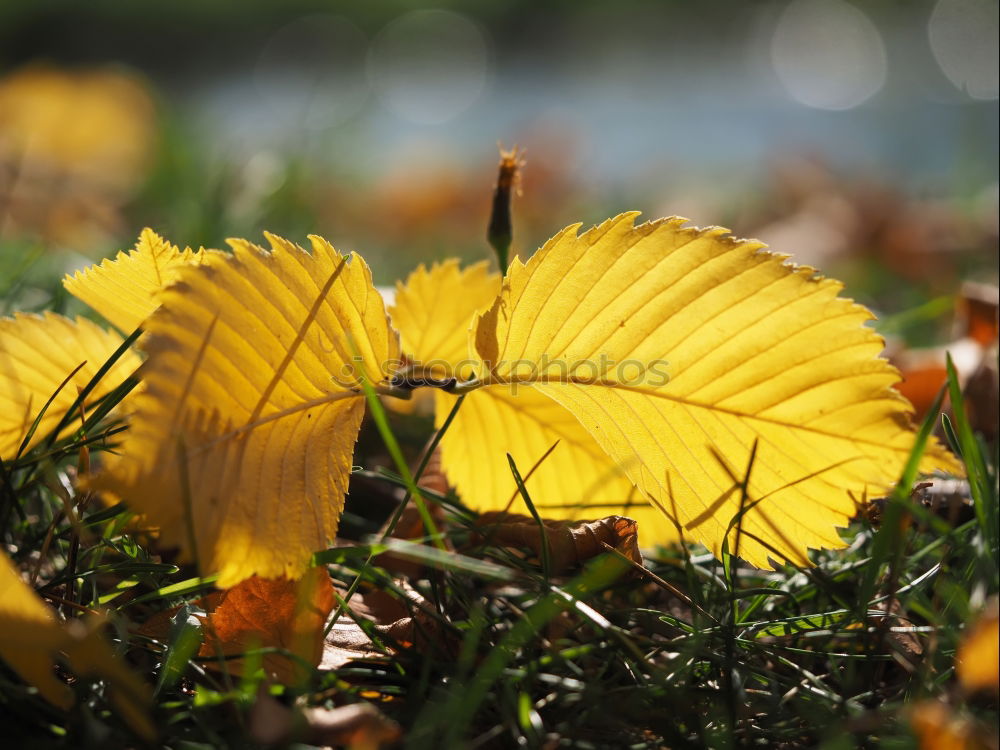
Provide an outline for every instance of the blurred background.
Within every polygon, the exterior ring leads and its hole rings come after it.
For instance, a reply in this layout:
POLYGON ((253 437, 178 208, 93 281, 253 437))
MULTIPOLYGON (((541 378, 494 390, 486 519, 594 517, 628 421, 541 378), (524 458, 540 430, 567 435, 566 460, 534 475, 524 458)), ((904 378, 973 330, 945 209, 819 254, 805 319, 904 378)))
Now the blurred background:
POLYGON ((132 245, 141 227, 150 226, 182 246, 220 246, 229 235, 259 239, 263 228, 304 242, 306 233, 324 234, 342 251, 357 250, 370 262, 378 283, 389 284, 420 262, 457 254, 471 260, 489 257, 485 234, 499 141, 527 149, 521 196, 514 200, 515 249, 525 256, 566 223, 592 223, 634 207, 649 217, 678 214, 698 224, 721 224, 845 280, 851 295, 890 317, 887 330, 919 345, 949 337, 955 297, 963 280, 996 284, 998 185, 998 6, 996 0, 680 2, 511 1, 417 3, 302 0, 113 1, 1 0, 0 15, 0 309, 75 309, 54 281, 63 273, 132 245))

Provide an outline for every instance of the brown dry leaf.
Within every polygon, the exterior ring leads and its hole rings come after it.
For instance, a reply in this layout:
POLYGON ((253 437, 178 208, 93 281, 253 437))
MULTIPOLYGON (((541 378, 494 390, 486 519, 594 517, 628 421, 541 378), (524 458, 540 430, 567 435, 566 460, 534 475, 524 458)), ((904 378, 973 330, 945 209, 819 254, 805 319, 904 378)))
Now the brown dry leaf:
POLYGON ((256 742, 266 745, 283 745, 293 742, 302 742, 310 745, 346 747, 350 750, 374 750, 399 739, 401 735, 400 727, 371 704, 361 703, 331 708, 306 708, 298 715, 266 693, 261 693, 250 714, 250 734, 256 742))
POLYGON ((959 647, 957 655, 957 673, 960 684, 965 691, 970 693, 980 690, 989 691, 995 694, 1000 692, 1000 608, 995 597, 966 633, 959 647))
MULTIPOLYGON (((431 608, 422 595, 401 579, 396 585, 406 596, 411 606, 407 606, 398 598, 378 589, 358 590, 350 599, 348 605, 353 616, 342 614, 327 635, 320 670, 336 670, 348 662, 360 659, 386 659, 385 649, 376 644, 353 618, 372 621, 377 636, 386 636, 385 647, 399 646, 404 648, 441 649, 452 659, 458 654, 459 641, 441 627, 441 621, 430 613, 431 608)), ((338 594, 346 599, 346 590, 338 588, 338 594)))
MULTIPOLYGON (((319 667, 322 670, 334 670, 353 660, 385 658, 385 654, 372 640, 370 636, 360 627, 353 617, 342 612, 325 638, 323 654, 319 667)), ((399 600, 380 590, 358 589, 348 601, 348 606, 355 617, 371 620, 379 624, 389 623, 406 616, 408 612, 399 600)), ((335 584, 336 595, 342 600, 347 600, 347 589, 335 584)), ((419 596, 414 590, 414 595, 419 596)))
MULTIPOLYGON (((310 664, 319 665, 323 654, 323 630, 334 604, 333 585, 324 567, 313 567, 300 580, 249 578, 229 589, 212 593, 195 601, 208 614, 199 617, 204 626, 205 638, 198 655, 209 660, 208 666, 221 669, 219 658, 243 653, 251 649, 271 647, 285 649, 310 664)), ((294 684, 304 676, 301 664, 280 652, 263 655, 263 665, 267 676, 282 684, 294 684)), ((175 609, 158 614, 146 622, 139 632, 152 638, 165 639, 175 609)), ((224 661, 226 670, 233 674, 241 674, 244 667, 243 658, 229 658, 224 661)))
MULTIPOLYGON (((564 572, 606 551, 603 544, 609 545, 633 562, 642 565, 642 558, 637 541, 637 523, 630 518, 615 515, 596 520, 576 522, 542 519, 549 548, 551 570, 555 573, 564 572)), ((528 548, 536 555, 540 555, 542 548, 542 532, 537 522, 528 516, 498 512, 490 512, 480 515, 477 525, 484 539, 493 544, 528 548)))
MULTIPOLYGON (((250 578, 231 588, 205 598, 216 597, 217 605, 205 621, 206 640, 198 654, 205 657, 235 654, 257 647, 278 647, 287 649, 310 664, 319 665, 322 656, 324 626, 334 605, 333 585, 324 567, 313 567, 300 580, 250 578)), ((268 675, 285 684, 297 682, 304 677, 302 668, 293 660, 281 654, 266 654, 264 658, 264 668, 268 675)), ((226 660, 228 671, 239 673, 243 660, 226 660)))
MULTIPOLYGON (((352 618, 342 614, 325 638, 322 656, 318 668, 322 671, 335 671, 350 662, 356 660, 385 658, 385 653, 374 645, 371 639, 352 618)), ((351 599, 352 604, 357 596, 351 599)))
POLYGON ((923 643, 915 632, 899 631, 890 630, 890 628, 912 628, 915 624, 905 616, 905 611, 897 598, 892 597, 874 606, 877 609, 886 612, 886 616, 872 616, 868 618, 877 626, 882 625, 885 629, 886 638, 896 652, 896 660, 909 671, 914 670, 913 662, 918 659, 924 652, 923 643))

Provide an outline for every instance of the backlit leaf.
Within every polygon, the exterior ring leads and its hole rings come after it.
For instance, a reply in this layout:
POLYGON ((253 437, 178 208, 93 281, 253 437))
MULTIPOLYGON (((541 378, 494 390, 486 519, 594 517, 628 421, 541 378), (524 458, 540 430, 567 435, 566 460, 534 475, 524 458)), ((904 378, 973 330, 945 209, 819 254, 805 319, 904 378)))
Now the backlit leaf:
POLYGON ((390 309, 393 325, 399 330, 403 351, 423 364, 447 363, 447 367, 439 367, 440 376, 453 375, 454 368, 469 356, 468 337, 472 317, 476 312, 489 308, 500 289, 500 275, 490 271, 484 261, 462 269, 458 260, 451 259, 427 268, 422 264, 410 274, 404 283, 397 282, 394 305, 390 309))
MULTIPOLYGON (((12 318, 0 318, 0 458, 9 459, 13 457, 41 409, 58 390, 58 394, 46 410, 27 447, 31 447, 53 430, 78 396, 78 388, 84 387, 122 343, 121 335, 82 318, 72 320, 48 311, 42 316, 18 313, 12 318), (60 390, 60 385, 72 374, 69 380, 60 390)), ((111 368, 87 399, 90 405, 118 385, 138 368, 139 358, 127 351, 111 368)))
POLYGON ((65 653, 74 671, 81 676, 108 680, 109 697, 122 717, 140 735, 151 741, 155 733, 147 714, 151 693, 147 686, 115 656, 97 628, 99 621, 59 623, 49 608, 23 581, 5 553, 0 550, 0 657, 24 679, 36 687, 43 698, 65 710, 73 705, 73 692, 68 686, 57 679, 53 671, 53 661, 65 653))
POLYGON ((205 255, 187 248, 183 252, 148 228, 143 230, 133 250, 127 253, 119 252, 115 260, 106 259, 99 265, 93 265, 63 279, 66 290, 86 303, 123 332, 131 333, 158 307, 160 290, 176 280, 184 266, 201 262, 205 255))
MULTIPOLYGON (((636 214, 624 214, 578 236, 578 224, 559 233, 527 262, 513 261, 497 301, 476 322, 474 348, 483 361, 479 377, 491 386, 526 383, 572 412, 650 501, 718 555, 729 524, 740 508, 741 485, 755 441, 758 447, 749 482, 750 509, 743 518, 738 554, 755 565, 767 567, 770 558, 808 565, 807 548, 843 546, 835 527, 846 525, 861 497, 886 491, 897 480, 914 440, 909 403, 892 388, 900 376, 880 355, 884 342, 864 324, 873 317, 865 308, 837 296, 842 285, 763 250, 761 242, 734 240, 721 229, 684 228, 677 218, 632 226, 636 214)), ((934 443, 921 466, 960 470, 954 458, 934 443)), ((736 547, 735 528, 730 535, 730 550, 736 547)))
MULTIPOLYGON (((671 522, 649 505, 575 417, 557 403, 527 387, 512 389, 493 387, 470 392, 441 442, 442 462, 447 477, 467 504, 479 510, 524 510, 523 500, 513 498, 517 489, 505 454, 510 452, 524 477, 557 441, 555 448, 524 483, 536 507, 547 518, 595 518, 617 513, 639 520, 640 539, 665 541, 676 536, 671 522)), ((462 375, 462 361, 469 362, 469 329, 474 313, 489 308, 500 289, 500 276, 487 272, 485 262, 461 270, 456 259, 425 269, 422 265, 397 287, 395 307, 391 309, 393 322, 399 329, 405 353, 440 377, 462 375)), ((454 405, 455 396, 438 390, 434 394, 437 427, 441 427, 454 405)))
MULTIPOLYGON (((519 385, 516 391, 499 385, 470 392, 441 442, 442 462, 448 477, 466 503, 480 511, 511 509, 515 512, 525 512, 524 500, 515 496, 517 489, 506 455, 510 452, 523 478, 537 465, 535 471, 525 481, 525 487, 542 517, 553 519, 593 519, 615 514, 627 516, 639 522, 639 539, 645 546, 677 539, 673 523, 649 504, 569 410, 529 386, 519 385)), ((436 421, 439 428, 454 404, 455 395, 439 392, 435 394, 436 421)))
POLYGON ((353 450, 365 402, 355 389, 360 370, 377 383, 399 355, 397 337, 389 326, 383 303, 361 258, 341 256, 323 239, 312 237, 312 254, 285 240, 270 235, 271 253, 242 240, 232 240, 233 255, 207 250, 203 264, 182 268, 177 282, 162 293, 160 309, 146 322, 144 391, 134 399, 135 416, 121 455, 112 459, 93 485, 115 492, 160 529, 162 540, 197 558, 204 574, 219 573, 218 586, 229 587, 255 574, 265 578, 302 576, 312 552, 325 547, 335 534, 344 499, 353 450))

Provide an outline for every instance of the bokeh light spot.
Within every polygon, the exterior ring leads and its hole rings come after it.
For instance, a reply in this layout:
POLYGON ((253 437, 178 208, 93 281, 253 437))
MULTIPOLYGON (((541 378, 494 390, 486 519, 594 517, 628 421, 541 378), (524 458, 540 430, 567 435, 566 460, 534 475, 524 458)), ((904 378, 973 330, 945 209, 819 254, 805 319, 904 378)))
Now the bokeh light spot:
POLYGON ((368 88, 364 65, 367 49, 367 39, 361 30, 347 19, 329 13, 301 17, 283 26, 271 35, 261 52, 255 74, 255 82, 259 93, 270 105, 276 117, 310 130, 318 130, 338 125, 357 114, 367 98, 368 88))
POLYGON ((373 42, 368 61, 368 72, 373 87, 381 102, 399 117, 417 124, 436 124, 448 121, 467 109, 481 94, 485 85, 489 62, 487 43, 480 28, 466 17, 449 11, 433 10, 419 10, 404 14, 385 27, 373 42))
POLYGON ((998 4, 995 0, 939 0, 932 13, 928 26, 928 33, 932 52, 943 72, 954 85, 976 99, 989 100, 997 99, 1000 88, 1000 64, 998 56, 998 4))
POLYGON ((790 96, 802 104, 819 109, 844 110, 858 106, 878 92, 886 81, 887 65, 885 49, 879 30, 863 12, 842 0, 795 0, 786 7, 779 18, 772 40, 771 54, 775 72, 790 96))

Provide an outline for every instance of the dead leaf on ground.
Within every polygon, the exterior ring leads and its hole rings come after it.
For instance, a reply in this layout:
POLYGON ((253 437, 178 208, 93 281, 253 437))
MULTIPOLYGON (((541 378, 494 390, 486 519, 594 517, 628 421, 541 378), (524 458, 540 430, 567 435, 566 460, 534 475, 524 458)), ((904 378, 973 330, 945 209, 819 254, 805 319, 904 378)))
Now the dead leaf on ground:
MULTIPOLYGON (((933 481, 920 482, 914 485, 911 495, 911 500, 944 520, 951 526, 958 526, 974 517, 974 507, 970 492, 968 480, 934 478, 933 481)), ((876 527, 880 526, 886 506, 889 500, 885 497, 871 499, 864 503, 859 510, 858 517, 862 517, 876 527)), ((902 520, 904 525, 912 522, 911 516, 907 513, 902 520)), ((921 520, 917 520, 918 528, 925 529, 927 525, 921 520)))
POLYGON ((286 745, 292 742, 299 742, 317 746, 333 746, 344 747, 350 750, 375 750, 399 739, 401 734, 398 724, 387 717, 374 706, 368 703, 360 703, 341 706, 334 708, 306 708, 297 713, 262 691, 250 713, 250 734, 256 742, 266 745, 286 745))
MULTIPOLYGON (((565 572, 606 551, 603 545, 607 544, 635 563, 642 565, 642 557, 638 547, 636 522, 630 518, 615 515, 592 521, 572 522, 560 520, 542 519, 548 543, 551 571, 555 573, 565 572)), ((536 556, 541 556, 543 544, 542 530, 534 519, 528 516, 498 512, 490 512, 480 515, 477 524, 484 541, 495 545, 528 548, 536 556)))
MULTIPOLYGON (((357 591, 349 600, 348 605, 353 615, 341 614, 326 637, 322 659, 319 668, 323 670, 336 670, 351 661, 362 659, 382 659, 386 657, 385 649, 399 648, 443 649, 447 657, 452 658, 457 655, 459 639, 442 627, 442 621, 433 615, 430 607, 419 593, 402 580, 395 585, 407 596, 410 606, 383 590, 374 589, 357 591), (372 622, 372 636, 365 632, 355 618, 372 622), (386 638, 381 646, 373 641, 373 637, 380 640, 386 638)), ((346 589, 337 589, 341 598, 346 598, 346 589)))
POLYGON ((372 638, 349 616, 341 615, 325 638, 322 657, 318 667, 322 671, 332 671, 340 668, 351 661, 373 659, 382 659, 386 657, 385 652, 381 650, 372 642, 372 638))
MULTIPOLYGON (((197 654, 206 660, 209 668, 220 668, 220 657, 231 657, 258 648, 283 648, 310 664, 319 665, 323 654, 323 634, 325 625, 334 606, 333 585, 325 569, 315 566, 300 580, 249 578, 229 589, 212 593, 195 601, 195 605, 205 610, 206 616, 198 616, 204 626, 205 640, 197 654)), ((304 677, 302 665, 293 658, 281 653, 268 653, 263 656, 263 666, 268 677, 282 684, 294 684, 304 677)), ((166 638, 175 608, 150 619, 138 632, 162 640, 166 638)), ((232 674, 241 675, 245 665, 243 658, 225 658, 225 669, 232 674)))
POLYGON ((916 632, 894 630, 890 628, 913 628, 915 624, 905 616, 905 611, 897 598, 892 597, 874 606, 887 613, 883 616, 872 616, 868 619, 877 627, 882 626, 885 630, 885 635, 895 652, 896 661, 909 672, 914 673, 915 663, 924 652, 924 646, 916 632))

